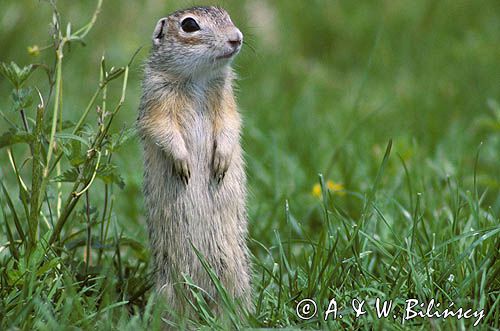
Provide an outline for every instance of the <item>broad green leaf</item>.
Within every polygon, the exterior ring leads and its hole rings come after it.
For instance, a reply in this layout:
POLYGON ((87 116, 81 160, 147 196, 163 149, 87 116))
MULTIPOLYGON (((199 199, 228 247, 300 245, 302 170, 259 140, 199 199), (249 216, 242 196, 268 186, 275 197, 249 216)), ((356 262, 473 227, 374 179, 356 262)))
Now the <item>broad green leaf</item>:
POLYGON ((126 143, 136 136, 136 131, 134 127, 130 128, 124 129, 119 133, 113 134, 111 136, 111 146, 110 148, 112 152, 116 151, 117 150, 126 143))
POLYGON ((54 178, 54 181, 59 182, 75 182, 77 181, 79 177, 79 172, 78 174, 77 168, 72 168, 68 170, 67 170, 61 175, 54 178))
POLYGON ((118 171, 116 166, 111 164, 107 164, 100 167, 99 168, 97 172, 97 177, 104 181, 107 184, 115 183, 116 184, 122 189, 124 188, 125 184, 122 177, 120 175, 118 171))
POLYGON ((31 143, 33 140, 33 135, 22 131, 11 130, 4 133, 0 136, 0 148, 20 143, 31 143))
POLYGON ((88 147, 90 147, 90 143, 86 140, 80 136, 74 134, 68 133, 62 133, 62 132, 56 134, 56 138, 60 139, 67 140, 69 139, 78 141, 82 143, 88 147))
POLYGON ((9 64, 2 62, 0 65, 0 73, 11 82, 13 86, 17 89, 21 88, 23 84, 34 70, 36 69, 36 66, 31 64, 22 68, 20 68, 14 61, 9 64))
POLYGON ((18 90, 14 89, 12 93, 12 97, 14 104, 14 106, 16 110, 25 109, 31 106, 33 103, 32 89, 30 88, 22 88, 18 90))

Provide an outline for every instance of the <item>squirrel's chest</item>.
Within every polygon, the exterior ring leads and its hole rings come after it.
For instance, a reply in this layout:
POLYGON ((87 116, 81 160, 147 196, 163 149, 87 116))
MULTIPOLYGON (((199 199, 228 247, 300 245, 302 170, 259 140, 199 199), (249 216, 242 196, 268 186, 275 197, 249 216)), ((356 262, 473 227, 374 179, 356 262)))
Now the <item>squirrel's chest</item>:
POLYGON ((193 103, 182 117, 180 123, 181 129, 181 133, 188 148, 199 153, 208 152, 213 148, 214 130, 213 116, 211 115, 211 111, 202 100, 198 102, 193 103))

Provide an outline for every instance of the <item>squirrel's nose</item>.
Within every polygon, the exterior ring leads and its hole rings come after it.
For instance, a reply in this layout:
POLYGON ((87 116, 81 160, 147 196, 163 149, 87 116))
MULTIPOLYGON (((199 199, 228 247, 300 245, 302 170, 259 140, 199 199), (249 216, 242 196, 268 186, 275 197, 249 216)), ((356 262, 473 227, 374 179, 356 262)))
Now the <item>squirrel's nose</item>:
POLYGON ((228 42, 233 48, 235 48, 241 45, 242 41, 241 39, 229 39, 228 42))
POLYGON ((236 48, 242 45, 243 36, 241 32, 237 29, 229 35, 228 42, 233 48, 236 48))

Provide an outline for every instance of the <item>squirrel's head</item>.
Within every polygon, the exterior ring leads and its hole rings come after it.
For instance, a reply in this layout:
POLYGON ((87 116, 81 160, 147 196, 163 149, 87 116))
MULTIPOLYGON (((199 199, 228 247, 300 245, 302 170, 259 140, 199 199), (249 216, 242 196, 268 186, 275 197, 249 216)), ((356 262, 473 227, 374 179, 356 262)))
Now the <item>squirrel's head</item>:
POLYGON ((243 36, 239 29, 234 25, 226 11, 218 7, 196 7, 179 11, 159 20, 156 26, 152 37, 153 43, 152 59, 157 66, 171 74, 188 77, 200 75, 210 75, 226 67, 239 52, 243 41, 243 36))

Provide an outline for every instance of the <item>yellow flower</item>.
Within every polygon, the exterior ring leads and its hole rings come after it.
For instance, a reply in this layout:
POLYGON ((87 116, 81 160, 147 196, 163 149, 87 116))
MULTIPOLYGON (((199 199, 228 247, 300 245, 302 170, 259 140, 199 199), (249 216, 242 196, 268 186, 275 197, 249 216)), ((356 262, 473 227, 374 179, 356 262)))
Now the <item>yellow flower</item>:
MULTIPOLYGON (((326 181, 326 186, 328 190, 335 194, 341 195, 341 196, 345 195, 345 189, 343 185, 339 183, 336 183, 331 180, 326 181)), ((321 185, 317 182, 313 187, 311 192, 313 196, 317 198, 321 198, 322 194, 321 189, 321 185)))
POLYGON ((334 193, 336 193, 340 195, 345 195, 344 188, 344 187, 342 184, 333 182, 334 181, 328 180, 327 183, 327 188, 334 193))
POLYGON ((313 187, 312 191, 312 195, 317 198, 320 198, 321 196, 321 187, 319 183, 316 183, 313 187))
POLYGON ((37 57, 35 56, 38 56, 40 54, 40 50, 38 46, 39 45, 32 45, 34 46, 29 46, 27 49, 29 55, 37 57))

